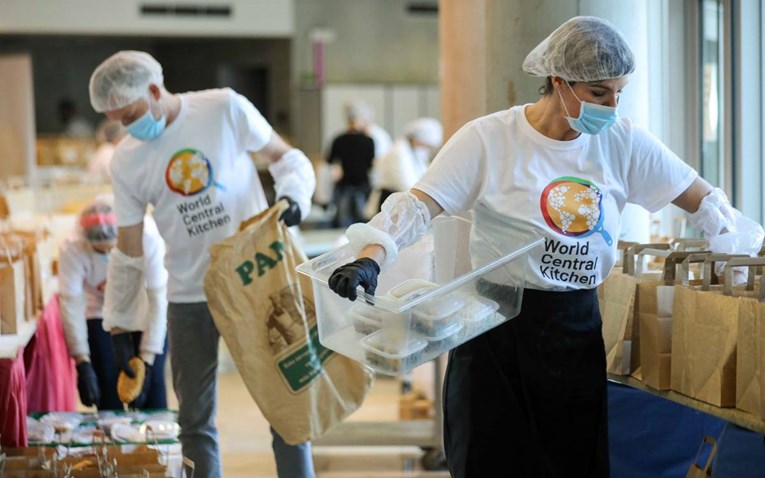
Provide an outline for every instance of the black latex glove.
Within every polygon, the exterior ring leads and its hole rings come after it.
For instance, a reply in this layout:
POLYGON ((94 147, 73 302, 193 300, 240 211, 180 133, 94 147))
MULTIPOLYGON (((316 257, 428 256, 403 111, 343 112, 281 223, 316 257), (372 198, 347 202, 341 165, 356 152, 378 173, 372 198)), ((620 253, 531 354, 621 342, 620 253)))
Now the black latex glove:
POLYGON ((77 375, 77 383, 78 391, 82 404, 88 407, 94 406, 98 407, 100 402, 100 389, 97 377, 91 362, 87 361, 84 361, 76 365, 77 375))
POLYGON ((357 297, 356 287, 361 285, 367 294, 374 295, 377 284, 377 279, 380 272, 380 267, 373 259, 367 258, 362 258, 340 267, 333 272, 328 281, 329 287, 340 296, 349 298, 353 302, 357 297))
POLYGON ((112 334, 112 344, 114 352, 116 364, 119 371, 123 371, 130 378, 135 378, 135 371, 129 366, 129 360, 136 355, 132 339, 132 333, 119 333, 117 334, 112 334))
POLYGON ((128 405, 132 409, 139 409, 143 408, 148 398, 150 390, 151 381, 152 365, 144 362, 145 371, 144 380, 140 394, 128 405))
POLYGON ((299 207, 297 203, 291 198, 287 196, 283 196, 278 199, 281 200, 285 200, 289 203, 289 207, 282 213, 279 219, 283 221, 288 227, 298 225, 301 221, 301 212, 299 207))

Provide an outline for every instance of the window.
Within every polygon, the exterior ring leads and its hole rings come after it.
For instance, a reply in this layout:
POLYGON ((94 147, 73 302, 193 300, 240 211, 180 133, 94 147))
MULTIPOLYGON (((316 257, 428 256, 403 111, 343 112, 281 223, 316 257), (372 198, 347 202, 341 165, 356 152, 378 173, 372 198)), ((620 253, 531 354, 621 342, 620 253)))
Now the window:
POLYGON ((701 117, 701 145, 700 172, 703 177, 714 186, 725 187, 725 156, 724 151, 725 139, 721 125, 731 120, 724 115, 725 97, 723 93, 724 70, 726 62, 723 40, 723 5, 721 0, 701 0, 700 39, 700 50, 701 62, 699 71, 701 83, 699 90, 701 96, 699 100, 701 117))

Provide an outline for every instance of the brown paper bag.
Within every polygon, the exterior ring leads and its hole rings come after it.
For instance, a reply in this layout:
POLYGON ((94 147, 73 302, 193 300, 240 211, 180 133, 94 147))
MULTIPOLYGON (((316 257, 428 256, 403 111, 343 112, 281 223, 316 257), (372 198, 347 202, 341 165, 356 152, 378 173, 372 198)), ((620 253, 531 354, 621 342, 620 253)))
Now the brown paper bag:
POLYGON ((642 280, 656 280, 652 277, 643 276, 642 262, 636 265, 636 256, 645 250, 663 250, 668 248, 668 244, 648 244, 620 243, 618 247, 623 248, 623 272, 614 270, 597 289, 601 315, 603 323, 602 329, 606 352, 608 373, 619 375, 639 374, 640 367, 638 322, 636 320, 636 306, 639 301, 637 286, 642 280))
POLYGON ((722 294, 721 286, 711 286, 715 262, 731 260, 731 256, 716 254, 709 254, 704 264, 703 285, 699 287, 680 285, 676 286, 673 308, 671 378, 670 383, 671 389, 688 396, 722 407, 736 406, 736 350, 739 307, 739 298, 722 294))
POLYGON ((25 302, 25 271, 24 262, 19 259, 0 255, 0 334, 16 334, 20 325, 24 322, 26 317, 25 302))
POLYGON ((318 437, 343 420, 360 406, 372 385, 374 377, 372 371, 356 361, 333 352, 319 344, 311 282, 295 271, 296 266, 307 259, 294 244, 289 232, 278 219, 285 206, 281 203, 244 223, 239 233, 211 248, 211 262, 205 275, 204 286, 214 320, 250 393, 273 428, 290 444, 302 443, 318 437))
POLYGON ((765 264, 765 258, 756 258, 731 259, 725 267, 726 279, 723 292, 730 296, 733 292, 729 285, 728 274, 732 275, 733 267, 748 267, 748 273, 747 290, 752 289, 752 297, 741 297, 739 305, 739 316, 737 340, 736 367, 736 407, 759 417, 765 419, 765 396, 762 391, 765 386, 765 377, 763 366, 765 359, 765 342, 763 338, 765 326, 765 289, 759 284, 755 284, 755 271, 765 264))
POLYGON ((658 390, 668 390, 670 386, 671 361, 672 313, 674 298, 674 285, 678 283, 676 270, 679 264, 683 264, 682 283, 689 284, 689 264, 703 262, 709 252, 693 253, 676 251, 669 254, 665 261, 662 282, 643 282, 638 285, 639 302, 637 308, 640 342, 641 380, 647 385, 658 390))
POLYGON ((26 280, 25 285, 25 308, 27 318, 31 320, 37 317, 43 307, 41 264, 40 256, 38 248, 38 241, 45 240, 42 234, 38 234, 33 232, 14 230, 13 235, 19 238, 23 245, 23 253, 24 259, 26 280))
POLYGON ((606 279, 597 289, 600 311, 602 319, 602 330, 605 347, 608 373, 627 376, 630 372, 630 368, 635 295, 637 280, 634 276, 616 271, 612 271, 606 279))

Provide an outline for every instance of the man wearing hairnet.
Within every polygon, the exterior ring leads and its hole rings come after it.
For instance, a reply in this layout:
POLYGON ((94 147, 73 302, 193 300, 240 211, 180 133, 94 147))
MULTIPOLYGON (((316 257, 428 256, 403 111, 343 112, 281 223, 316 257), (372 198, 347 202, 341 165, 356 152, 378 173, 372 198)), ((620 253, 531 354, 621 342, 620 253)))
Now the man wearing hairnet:
POLYGON ((423 117, 410 122, 405 126, 403 137, 397 139, 388 153, 376 159, 374 167, 378 182, 377 187, 381 190, 377 212, 387 197, 396 192, 408 191, 424 174, 428 167, 433 153, 441 146, 443 134, 442 124, 436 118, 423 117))
POLYGON ((375 155, 375 142, 366 132, 367 122, 364 111, 346 107, 346 130, 333 139, 326 158, 328 164, 339 163, 343 174, 334 186, 332 201, 336 207, 334 223, 334 227, 345 227, 364 220, 363 212, 370 190, 370 180, 369 175, 375 155))
MULTIPOLYGON (((94 198, 81 212, 74 230, 59 246, 59 293, 62 323, 69 354, 76 361, 78 390, 81 402, 86 406, 94 406, 102 410, 123 410, 117 391, 118 371, 115 364, 115 356, 109 334, 104 329, 110 329, 110 324, 104 323, 103 306, 107 272, 111 252, 117 241, 117 224, 113 209, 113 196, 101 195, 94 198)), ((138 331, 130 333, 134 348, 129 356, 140 355, 147 365, 147 379, 142 393, 129 405, 133 408, 162 409, 167 407, 164 371, 166 344, 166 292, 167 274, 163 264, 165 246, 152 220, 147 218, 142 239, 144 254, 144 287, 140 287, 139 303, 146 305, 138 311, 138 331)))
MULTIPOLYGON (((209 260, 208 248, 236 233, 240 223, 268 207, 265 196, 249 153, 256 152, 269 160, 277 197, 290 205, 281 218, 287 226, 297 225, 309 212, 316 179, 309 159, 299 150, 291 147, 277 134, 250 101, 228 88, 178 94, 170 93, 164 86, 161 65, 146 52, 121 51, 108 58, 93 71, 89 87, 93 109, 125 125, 129 135, 117 146, 111 164, 118 230, 118 243, 112 255, 103 315, 109 320, 119 368, 129 374, 133 373, 122 351, 132 350, 130 336, 123 331, 134 330, 135 315, 131 306, 144 273, 141 237, 145 210, 150 203, 157 227, 167 246, 165 264, 169 273, 167 322, 174 389, 178 398, 183 454, 194 462, 196 475, 215 478, 222 474, 217 430, 215 424, 219 335, 210 313, 203 288, 203 279, 209 260)), ((309 443, 291 447, 272 430, 276 461, 279 477, 314 477, 309 443)))
MULTIPOLYGON (((335 270, 328 285, 340 295, 355 300, 358 286, 373 294, 381 266, 394 261, 399 250, 416 241, 426 230, 431 218, 443 212, 454 214, 472 210, 471 259, 478 266, 498 258, 505 242, 524 233, 544 238, 544 245, 530 251, 520 314, 451 351, 444 387, 445 414, 444 443, 449 468, 453 477, 609 477, 606 401, 606 363, 596 289, 614 266, 622 208, 629 201, 654 212, 671 203, 691 213, 690 219, 718 252, 731 252, 726 244, 738 244, 739 251, 756 254, 764 234, 759 224, 747 232, 740 226, 748 220, 732 207, 722 190, 715 189, 653 136, 617 114, 618 100, 635 66, 632 52, 619 32, 608 21, 595 17, 575 17, 560 26, 527 56, 522 67, 527 73, 546 79, 539 99, 534 103, 517 106, 468 122, 446 142, 421 180, 407 192, 392 194, 369 224, 353 224, 346 233, 359 259, 335 270)), ((475 292, 499 303, 501 314, 516 294, 511 284, 524 280, 515 269, 506 269, 511 277, 502 281, 491 276, 479 281, 475 292)))

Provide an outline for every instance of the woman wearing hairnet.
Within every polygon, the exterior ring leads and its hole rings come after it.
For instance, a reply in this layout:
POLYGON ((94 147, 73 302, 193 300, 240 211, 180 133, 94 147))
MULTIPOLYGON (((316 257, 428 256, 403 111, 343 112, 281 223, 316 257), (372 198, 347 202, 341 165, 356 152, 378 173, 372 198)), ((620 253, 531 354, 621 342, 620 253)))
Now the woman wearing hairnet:
MULTIPOLYGON (((737 224, 742 219, 721 190, 715 189, 648 132, 617 116, 618 99, 635 67, 632 52, 621 35, 610 23, 595 17, 574 17, 559 27, 526 57, 523 70, 546 81, 540 100, 482 117, 466 124, 445 144, 422 179, 408 192, 393 194, 369 223, 353 225, 346 232, 360 259, 337 269, 328 280, 332 290, 354 301, 358 284, 373 294, 380 268, 394 261, 398 251, 415 241, 426 229, 432 217, 444 212, 451 214, 472 210, 474 219, 471 241, 472 260, 487 259, 493 246, 500 249, 503 240, 520 231, 544 237, 544 245, 530 252, 521 314, 451 351, 445 384, 445 450, 450 471, 454 477, 605 477, 609 476, 606 401, 606 366, 596 288, 613 267, 622 208, 629 201, 655 212, 671 202, 690 213, 690 221, 709 238, 713 249, 719 237, 739 234, 737 224)), ((494 285, 492 298, 502 303, 502 285, 494 285)), ((754 242, 762 242, 762 228, 757 225, 754 242)))
MULTIPOLYGON (((117 394, 118 371, 110 336, 104 329, 103 316, 104 293, 111 251, 117 240, 117 227, 112 195, 102 195, 94 198, 80 213, 76 227, 59 246, 59 290, 62 322, 69 353, 77 362, 77 379, 80 401, 86 406, 94 406, 99 409, 122 410, 123 406, 117 394)), ((132 332, 131 339, 134 349, 132 355, 139 356, 147 364, 143 391, 130 406, 134 408, 158 409, 167 408, 164 368, 166 345, 166 302, 165 295, 167 275, 163 265, 165 246, 153 222, 148 217, 143 235, 145 255, 145 292, 142 296, 143 307, 135 311, 142 315, 142 332, 132 332)))

